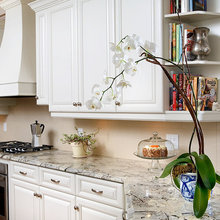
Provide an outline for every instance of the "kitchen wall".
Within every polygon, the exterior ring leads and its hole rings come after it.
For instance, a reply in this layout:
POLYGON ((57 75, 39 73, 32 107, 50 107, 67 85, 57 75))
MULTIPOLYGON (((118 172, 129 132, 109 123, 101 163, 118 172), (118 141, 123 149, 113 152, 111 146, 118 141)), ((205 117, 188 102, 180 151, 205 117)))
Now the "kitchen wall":
MULTIPOLYGON (((42 136, 42 140, 44 144, 52 144, 57 148, 67 150, 71 150, 70 145, 63 145, 60 140, 63 133, 71 133, 75 132, 74 127, 75 126, 84 128, 88 132, 96 130, 98 127, 100 130, 97 139, 95 154, 121 158, 135 159, 140 160, 133 155, 140 140, 150 137, 153 131, 158 131, 161 137, 165 137, 166 133, 179 134, 179 143, 180 153, 187 149, 188 144, 193 127, 192 123, 149 122, 131 121, 94 120, 63 118, 52 118, 49 113, 47 106, 36 106, 34 98, 18 98, 15 106, 10 107, 9 114, 8 116, 0 116, 0 141, 14 140, 31 141, 30 124, 37 120, 46 126, 45 131, 42 136), (3 123, 7 122, 7 132, 3 131, 3 123)), ((212 159, 218 171, 220 171, 220 162, 217 157, 220 156, 220 123, 202 123, 202 125, 205 137, 205 144, 206 148, 205 151, 212 159)), ((193 146, 194 150, 198 147, 196 137, 193 146)), ((146 159, 146 168, 149 163, 146 159)))

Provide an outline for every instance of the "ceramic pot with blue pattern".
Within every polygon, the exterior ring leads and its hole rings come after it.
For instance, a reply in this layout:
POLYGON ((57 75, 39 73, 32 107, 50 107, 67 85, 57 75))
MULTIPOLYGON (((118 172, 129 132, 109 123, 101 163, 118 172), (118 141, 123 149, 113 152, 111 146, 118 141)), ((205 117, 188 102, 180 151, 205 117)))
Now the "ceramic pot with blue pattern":
POLYGON ((194 198, 195 189, 196 185, 197 175, 196 173, 184 173, 186 174, 181 174, 180 177, 180 190, 183 197, 186 201, 188 201, 192 202, 194 198))

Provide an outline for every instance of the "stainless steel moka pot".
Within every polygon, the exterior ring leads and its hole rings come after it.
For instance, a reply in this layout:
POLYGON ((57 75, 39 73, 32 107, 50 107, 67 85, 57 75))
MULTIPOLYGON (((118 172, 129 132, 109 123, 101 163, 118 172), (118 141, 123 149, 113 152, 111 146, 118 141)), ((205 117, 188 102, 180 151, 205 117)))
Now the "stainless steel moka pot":
POLYGON ((41 135, 43 132, 45 127, 44 124, 39 124, 38 121, 34 121, 36 122, 30 125, 31 126, 32 140, 32 147, 40 147, 42 146, 41 141, 41 135))

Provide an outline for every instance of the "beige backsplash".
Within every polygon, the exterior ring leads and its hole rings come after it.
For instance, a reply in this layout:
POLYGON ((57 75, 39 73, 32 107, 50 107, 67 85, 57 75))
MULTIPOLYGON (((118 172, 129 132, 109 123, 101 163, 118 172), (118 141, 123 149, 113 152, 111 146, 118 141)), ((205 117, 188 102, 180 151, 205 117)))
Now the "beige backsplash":
MULTIPOLYGON (((42 136, 42 142, 45 144, 51 144, 60 149, 71 150, 69 145, 63 145, 60 140, 63 133, 71 133, 75 132, 74 127, 75 126, 84 128, 88 132, 96 130, 98 127, 100 130, 97 139, 95 154, 121 158, 136 159, 133 153, 136 149, 138 142, 143 139, 147 138, 152 135, 152 131, 158 131, 161 137, 165 137, 166 133, 179 134, 179 144, 180 152, 187 150, 188 143, 190 138, 193 127, 192 123, 149 122, 131 121, 96 120, 61 118, 53 118, 51 117, 47 106, 39 106, 35 104, 35 98, 18 98, 16 106, 10 108, 8 116, 0 116, 0 141, 12 140, 31 141, 30 124, 37 120, 41 123, 45 124, 45 131, 42 136), (7 122, 7 132, 3 132, 3 123, 7 122)), ((202 123, 202 125, 205 137, 205 144, 206 148, 205 151, 211 158, 218 170, 220 170, 220 160, 218 160, 218 156, 220 156, 220 123, 202 123)), ((196 137, 192 147, 196 149, 198 145, 197 144, 196 137)))

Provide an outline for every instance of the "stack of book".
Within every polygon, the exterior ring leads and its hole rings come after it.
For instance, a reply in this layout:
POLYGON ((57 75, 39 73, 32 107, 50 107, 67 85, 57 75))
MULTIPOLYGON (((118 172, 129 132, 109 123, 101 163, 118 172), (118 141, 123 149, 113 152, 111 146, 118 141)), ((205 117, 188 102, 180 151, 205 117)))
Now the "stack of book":
POLYGON ((179 13, 183 13, 191 11, 207 11, 207 0, 170 0, 170 12, 171 14, 179 12, 179 13))
MULTIPOLYGON (((212 109, 213 102, 217 102, 217 91, 218 87, 217 82, 217 78, 198 76, 191 76, 189 77, 182 73, 178 73, 172 72, 171 73, 173 79, 185 93, 193 106, 195 107, 196 105, 194 97, 196 98, 198 104, 197 109, 199 111, 211 111, 212 109), (192 90, 192 88, 194 92, 194 96, 192 90)), ((182 96, 178 92, 172 84, 170 82, 169 93, 169 110, 172 111, 186 111, 187 109, 184 101, 182 96)))
POLYGON ((193 29, 196 28, 190 25, 186 24, 169 23, 169 59, 172 61, 177 62, 181 62, 183 58, 184 61, 185 59, 185 57, 183 57, 183 52, 184 48, 185 50, 186 59, 189 61, 195 60, 196 56, 192 54, 193 36, 193 29))

